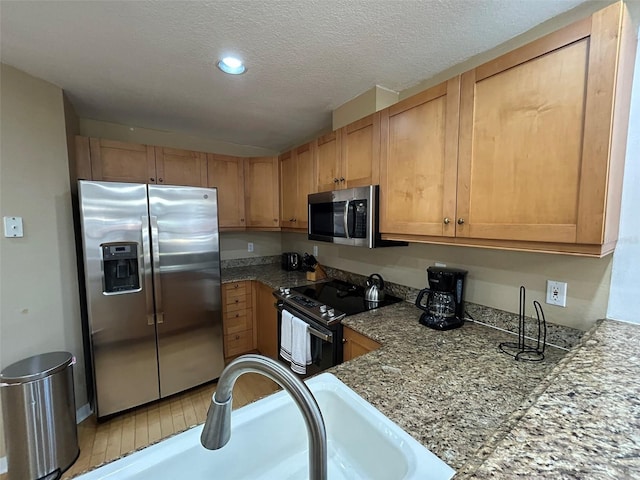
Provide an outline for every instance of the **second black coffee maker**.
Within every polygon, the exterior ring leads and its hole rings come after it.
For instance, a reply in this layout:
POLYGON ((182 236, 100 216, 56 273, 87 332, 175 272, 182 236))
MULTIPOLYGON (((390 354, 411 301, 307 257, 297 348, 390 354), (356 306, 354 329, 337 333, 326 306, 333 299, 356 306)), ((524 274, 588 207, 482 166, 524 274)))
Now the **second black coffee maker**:
POLYGON ((428 267, 427 276, 429 287, 420 291, 416 300, 416 306, 425 311, 420 318, 420 323, 434 329, 445 330, 456 328, 462 326, 464 322, 464 304, 463 300, 465 279, 467 271, 458 269, 441 267, 428 267))

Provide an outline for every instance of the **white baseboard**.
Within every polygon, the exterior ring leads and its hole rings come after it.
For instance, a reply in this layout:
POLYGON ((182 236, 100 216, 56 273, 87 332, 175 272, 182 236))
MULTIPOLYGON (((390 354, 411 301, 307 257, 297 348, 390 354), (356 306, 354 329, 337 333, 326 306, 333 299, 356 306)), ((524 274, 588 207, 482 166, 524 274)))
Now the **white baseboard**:
MULTIPOLYGON (((87 418, 93 413, 90 404, 86 404, 76 410, 76 419, 77 423, 81 422, 87 418)), ((6 473, 7 473, 8 469, 7 464, 7 460, 6 456, 4 457, 0 457, 0 475, 6 473)))

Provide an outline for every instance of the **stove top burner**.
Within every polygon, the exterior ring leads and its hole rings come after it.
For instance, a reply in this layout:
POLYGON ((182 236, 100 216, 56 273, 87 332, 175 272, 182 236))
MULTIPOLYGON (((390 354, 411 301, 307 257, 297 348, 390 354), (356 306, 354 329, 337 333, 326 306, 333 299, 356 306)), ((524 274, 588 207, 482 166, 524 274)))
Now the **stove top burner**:
POLYGON ((365 299, 365 288, 338 280, 329 280, 331 281, 290 288, 282 288, 273 293, 280 300, 303 313, 312 317, 326 325, 331 325, 338 322, 347 315, 351 315, 390 305, 401 301, 401 298, 390 295, 386 295, 384 300, 380 302, 370 302, 365 299))

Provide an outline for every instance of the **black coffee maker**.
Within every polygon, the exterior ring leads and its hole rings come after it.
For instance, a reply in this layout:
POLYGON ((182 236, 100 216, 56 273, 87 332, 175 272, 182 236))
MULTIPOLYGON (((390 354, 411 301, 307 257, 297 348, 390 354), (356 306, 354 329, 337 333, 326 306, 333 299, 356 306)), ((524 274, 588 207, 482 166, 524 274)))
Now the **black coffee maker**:
POLYGON ((467 271, 453 268, 435 267, 428 267, 427 272, 429 287, 420 291, 416 300, 416 305, 424 311, 420 318, 420 323, 434 329, 445 330, 456 328, 462 326, 464 322, 464 305, 463 301, 464 283, 467 271))

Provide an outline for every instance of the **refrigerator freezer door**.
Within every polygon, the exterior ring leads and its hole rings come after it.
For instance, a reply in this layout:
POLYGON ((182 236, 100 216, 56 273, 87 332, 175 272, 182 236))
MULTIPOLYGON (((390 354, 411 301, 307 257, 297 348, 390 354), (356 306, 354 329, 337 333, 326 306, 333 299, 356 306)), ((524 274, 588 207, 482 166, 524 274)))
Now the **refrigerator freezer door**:
POLYGON ((224 366, 222 343, 222 328, 217 193, 215 189, 158 185, 149 185, 149 210, 152 229, 152 245, 157 248, 152 257, 155 263, 154 268, 159 369, 161 398, 218 378, 224 366))
POLYGON ((159 399, 159 389, 155 330, 152 298, 151 265, 146 184, 133 184, 79 181, 79 193, 90 340, 94 373, 97 416, 101 417, 159 399), (107 281, 104 275, 113 275, 112 281, 107 281))

